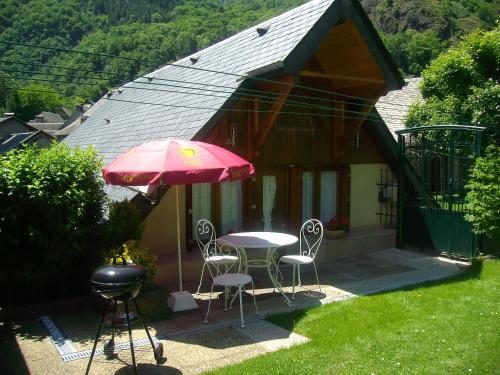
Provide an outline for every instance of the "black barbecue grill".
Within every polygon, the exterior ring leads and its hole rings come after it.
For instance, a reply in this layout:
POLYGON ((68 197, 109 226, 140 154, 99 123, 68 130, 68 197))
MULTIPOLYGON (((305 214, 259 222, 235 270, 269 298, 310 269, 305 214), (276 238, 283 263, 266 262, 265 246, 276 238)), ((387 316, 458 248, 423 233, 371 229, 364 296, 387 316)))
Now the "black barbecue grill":
POLYGON ((104 352, 109 358, 114 354, 115 342, 114 344, 115 329, 126 326, 128 330, 134 373, 136 375, 136 366, 134 349, 131 328, 131 323, 136 321, 141 320, 152 347, 157 365, 162 360, 163 354, 163 345, 159 343, 155 345, 141 315, 140 310, 135 298, 138 294, 147 277, 146 271, 143 266, 127 263, 123 256, 113 257, 112 264, 100 267, 94 271, 90 280, 91 286, 94 293, 100 295, 108 302, 113 305, 113 312, 110 318, 107 318, 110 314, 103 313, 86 371, 88 375, 103 325, 109 326, 112 330, 112 338, 104 344, 104 352), (123 303, 125 310, 125 319, 116 313, 118 303, 123 303), (129 303, 130 299, 134 303, 137 314, 129 312, 129 303), (121 263, 116 261, 121 259, 121 263))

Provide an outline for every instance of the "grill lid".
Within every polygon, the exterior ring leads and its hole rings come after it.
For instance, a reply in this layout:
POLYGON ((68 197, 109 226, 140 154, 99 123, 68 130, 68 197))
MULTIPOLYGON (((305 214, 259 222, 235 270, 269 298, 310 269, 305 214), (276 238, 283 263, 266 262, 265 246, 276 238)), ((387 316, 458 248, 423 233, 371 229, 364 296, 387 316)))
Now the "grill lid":
POLYGON ((112 264, 104 265, 95 270, 90 280, 92 284, 97 285, 115 286, 117 287, 127 285, 133 285, 142 283, 146 278, 146 271, 143 266, 127 263, 123 256, 117 256, 113 258, 112 264), (116 261, 121 257, 121 263, 116 261))

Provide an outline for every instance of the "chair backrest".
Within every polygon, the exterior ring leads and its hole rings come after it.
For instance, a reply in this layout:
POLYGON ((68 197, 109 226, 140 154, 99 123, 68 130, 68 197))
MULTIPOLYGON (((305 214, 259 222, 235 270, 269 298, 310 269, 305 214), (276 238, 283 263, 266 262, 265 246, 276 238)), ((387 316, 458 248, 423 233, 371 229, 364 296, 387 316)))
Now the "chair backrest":
POLYGON ((322 241, 323 235, 323 225, 319 220, 315 219, 310 219, 304 222, 300 230, 300 234, 299 245, 300 254, 306 256, 310 257, 314 259, 318 251, 322 241))
POLYGON ((195 229, 195 237, 196 241, 204 259, 205 259, 218 253, 218 248, 216 242, 216 232, 211 222, 205 219, 202 219, 197 222, 195 229))

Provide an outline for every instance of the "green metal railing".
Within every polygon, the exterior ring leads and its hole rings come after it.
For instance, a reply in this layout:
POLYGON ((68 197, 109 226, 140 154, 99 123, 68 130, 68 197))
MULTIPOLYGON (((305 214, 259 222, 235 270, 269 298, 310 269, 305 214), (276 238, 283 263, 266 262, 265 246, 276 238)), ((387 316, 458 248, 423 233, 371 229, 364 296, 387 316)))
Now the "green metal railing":
POLYGON ((417 127, 398 131, 399 155, 400 170, 398 195, 398 246, 412 245, 422 248, 428 248, 468 257, 474 256, 478 249, 478 240, 472 232, 470 223, 465 221, 466 208, 465 199, 466 192, 465 187, 468 181, 470 170, 481 151, 483 127, 456 125, 433 126, 417 127))

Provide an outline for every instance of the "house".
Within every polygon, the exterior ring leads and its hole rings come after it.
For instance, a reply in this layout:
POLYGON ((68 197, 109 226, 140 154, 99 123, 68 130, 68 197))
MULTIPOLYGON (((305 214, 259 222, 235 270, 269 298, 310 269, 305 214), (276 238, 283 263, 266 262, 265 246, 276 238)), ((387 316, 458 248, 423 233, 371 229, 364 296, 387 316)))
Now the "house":
POLYGON ((104 101, 100 101, 99 103, 93 104, 86 104, 81 106, 77 106, 77 108, 68 120, 67 120, 62 128, 54 133, 57 138, 62 140, 74 131, 84 123, 88 117, 92 115, 92 113, 96 111, 104 101))
POLYGON ((51 135, 55 134, 58 130, 62 128, 65 122, 66 118, 59 114, 51 112, 43 111, 36 115, 35 118, 29 121, 28 124, 33 127, 39 130, 45 131, 46 133, 51 135))
MULTIPOLYGON (((396 169, 396 142, 374 108, 379 99, 390 91, 402 89, 404 81, 377 33, 357 0, 314 0, 246 30, 196 53, 135 80, 106 95, 98 102, 100 107, 77 129, 64 140, 71 146, 94 146, 107 163, 132 147, 150 140, 169 137, 206 141, 226 148, 253 162, 256 168, 256 176, 248 180, 211 185, 205 184, 183 187, 182 192, 184 229, 182 235, 182 246, 189 247, 194 223, 201 217, 209 218, 216 226, 218 234, 248 229, 296 232, 304 219, 314 217, 326 221, 336 215, 348 216, 354 229, 380 224, 379 180, 383 171, 396 169)), ((161 254, 163 264, 175 260, 175 195, 169 190, 144 220, 143 242, 161 254)), ((108 187, 109 196, 118 200, 133 198, 137 194, 125 188, 108 187)), ((176 280, 175 266, 166 267, 162 278, 176 280)), ((200 269, 192 266, 193 272, 184 276, 197 280, 200 269)))
POLYGON ((35 144, 39 147, 48 147, 55 138, 43 131, 32 127, 23 121, 17 118, 12 113, 6 113, 3 118, 0 118, 0 154, 11 150, 24 144, 35 144))

